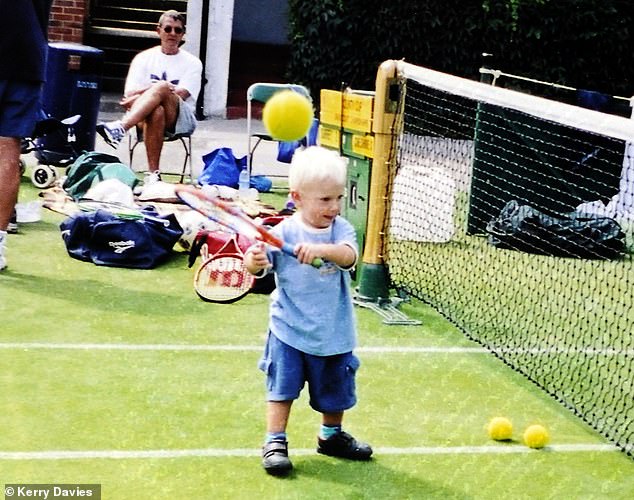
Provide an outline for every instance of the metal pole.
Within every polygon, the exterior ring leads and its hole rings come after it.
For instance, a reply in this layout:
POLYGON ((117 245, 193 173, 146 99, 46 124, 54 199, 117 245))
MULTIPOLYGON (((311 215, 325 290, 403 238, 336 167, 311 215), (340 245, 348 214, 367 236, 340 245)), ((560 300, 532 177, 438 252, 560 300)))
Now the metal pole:
POLYGON ((201 88, 197 99, 196 110, 196 118, 199 120, 205 120, 204 109, 204 90, 207 82, 206 73, 206 66, 207 44, 208 33, 209 13, 210 0, 202 0, 201 28, 200 33, 199 56, 202 63, 201 88))

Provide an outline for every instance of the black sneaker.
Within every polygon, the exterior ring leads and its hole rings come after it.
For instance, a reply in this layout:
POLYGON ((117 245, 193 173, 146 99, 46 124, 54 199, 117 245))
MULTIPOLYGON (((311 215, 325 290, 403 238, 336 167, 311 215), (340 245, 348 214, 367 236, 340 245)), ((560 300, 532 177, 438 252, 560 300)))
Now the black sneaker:
POLYGON ((283 476, 289 474, 293 468, 293 466, 288 456, 288 445, 287 441, 278 440, 274 440, 265 444, 262 449, 262 463, 263 467, 268 474, 278 476, 283 476))
POLYGON ((317 452, 325 455, 353 460, 370 460, 373 451, 370 445, 358 441, 348 433, 342 431, 331 437, 325 440, 318 437, 318 443, 317 452))

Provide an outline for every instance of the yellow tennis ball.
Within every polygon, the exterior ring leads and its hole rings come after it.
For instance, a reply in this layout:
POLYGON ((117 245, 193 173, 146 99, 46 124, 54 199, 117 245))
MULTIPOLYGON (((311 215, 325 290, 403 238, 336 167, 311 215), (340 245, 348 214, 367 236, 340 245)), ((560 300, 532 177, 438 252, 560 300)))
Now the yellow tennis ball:
POLYGON ((530 426, 524 431, 523 438, 525 445, 531 448, 537 449, 545 447, 549 441, 549 436, 548 432, 544 426, 536 424, 530 426))
POLYGON ((511 421, 507 418, 503 417, 496 417, 491 419, 488 425, 487 429, 489 437, 494 440, 501 441, 510 440, 512 436, 513 428, 511 421))
POLYGON ((312 104, 309 99, 292 90, 282 90, 274 94, 266 103, 263 109, 262 119, 265 127, 268 132, 274 139, 287 142, 299 140, 306 136, 311 126, 313 119, 313 111, 312 104))

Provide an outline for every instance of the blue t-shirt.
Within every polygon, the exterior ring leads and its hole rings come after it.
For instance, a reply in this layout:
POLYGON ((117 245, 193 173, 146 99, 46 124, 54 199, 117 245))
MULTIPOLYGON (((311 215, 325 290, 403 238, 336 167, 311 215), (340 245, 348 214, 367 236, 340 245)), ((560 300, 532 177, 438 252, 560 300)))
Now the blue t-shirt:
POLYGON ((2 0, 0 3, 5 21, 0 38, 0 80, 9 80, 31 82, 41 82, 45 81, 46 59, 48 47, 47 40, 47 31, 50 8, 53 0, 2 0))
MULTIPOLYGON (((350 285, 350 269, 343 269, 330 262, 326 262, 319 268, 304 264, 274 248, 269 247, 268 252, 275 274, 277 286, 271 297, 270 318, 269 329, 281 341, 305 353, 320 356, 328 356, 352 351, 356 344, 356 327, 350 285)), ((325 229, 312 228, 302 222, 298 213, 276 225, 273 232, 292 246, 298 243, 319 243, 348 244, 358 254, 355 230, 351 224, 341 217, 337 217, 331 226, 325 229)))

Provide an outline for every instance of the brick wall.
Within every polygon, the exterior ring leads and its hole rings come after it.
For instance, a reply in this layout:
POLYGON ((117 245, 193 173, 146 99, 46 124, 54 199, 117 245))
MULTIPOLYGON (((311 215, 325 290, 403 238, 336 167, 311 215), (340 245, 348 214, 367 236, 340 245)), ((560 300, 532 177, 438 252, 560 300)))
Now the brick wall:
POLYGON ((90 0, 54 0, 52 6, 50 18, 48 35, 51 42, 59 41, 70 42, 83 43, 84 31, 86 20, 89 13, 88 5, 90 0))

